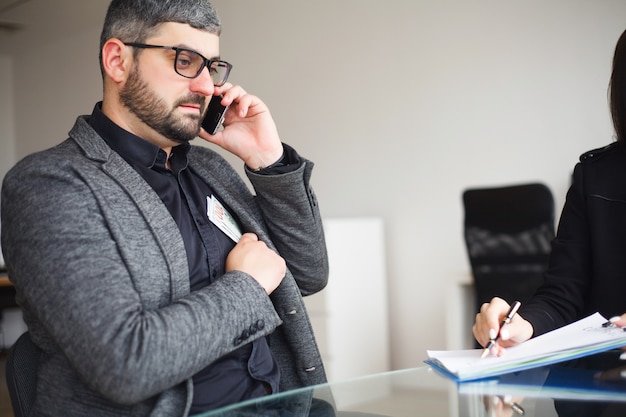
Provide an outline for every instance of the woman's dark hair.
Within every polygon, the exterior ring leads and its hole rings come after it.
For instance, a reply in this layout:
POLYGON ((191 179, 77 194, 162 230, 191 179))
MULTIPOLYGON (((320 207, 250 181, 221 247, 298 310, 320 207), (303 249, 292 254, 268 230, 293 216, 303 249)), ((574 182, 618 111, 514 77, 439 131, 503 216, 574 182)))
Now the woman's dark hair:
POLYGON ((611 114, 617 141, 626 145, 626 31, 624 31, 617 42, 613 58, 612 71, 609 84, 609 101, 611 114))

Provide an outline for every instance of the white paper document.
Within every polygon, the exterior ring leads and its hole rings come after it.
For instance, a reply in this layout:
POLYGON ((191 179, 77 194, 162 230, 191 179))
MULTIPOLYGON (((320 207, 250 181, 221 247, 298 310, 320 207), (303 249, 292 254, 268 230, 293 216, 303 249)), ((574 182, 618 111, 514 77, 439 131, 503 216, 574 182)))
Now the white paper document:
POLYGON ((546 365, 586 356, 626 345, 626 332, 621 328, 612 326, 602 327, 608 321, 598 312, 581 320, 542 335, 516 346, 507 348, 502 357, 489 356, 481 359, 482 349, 438 351, 426 351, 429 358, 425 362, 456 380, 462 381, 473 380, 546 365))
POLYGON ((215 196, 207 196, 207 216, 211 222, 217 226, 220 230, 236 243, 238 242, 242 235, 242 234, 234 218, 215 196))

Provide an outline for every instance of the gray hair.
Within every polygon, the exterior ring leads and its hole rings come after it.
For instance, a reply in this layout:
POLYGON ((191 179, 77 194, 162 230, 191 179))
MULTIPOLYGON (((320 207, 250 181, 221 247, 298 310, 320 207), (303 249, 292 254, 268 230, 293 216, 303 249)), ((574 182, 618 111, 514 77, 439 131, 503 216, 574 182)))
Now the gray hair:
POLYGON ((221 32, 221 24, 215 10, 208 0, 112 0, 108 8, 100 38, 100 64, 102 59, 101 52, 106 41, 112 38, 117 38, 125 42, 143 42, 157 31, 160 24, 170 22, 189 24, 191 27, 209 32, 219 36, 221 32))

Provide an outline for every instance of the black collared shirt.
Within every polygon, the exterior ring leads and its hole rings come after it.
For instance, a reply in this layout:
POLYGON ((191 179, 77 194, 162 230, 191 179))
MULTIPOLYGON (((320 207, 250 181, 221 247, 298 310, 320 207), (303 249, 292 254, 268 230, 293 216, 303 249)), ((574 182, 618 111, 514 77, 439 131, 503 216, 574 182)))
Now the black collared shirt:
MULTIPOLYGON (((129 163, 155 191, 166 206, 179 228, 187 254, 191 290, 195 291, 206 286, 223 275, 225 271, 225 260, 235 243, 207 218, 207 199, 214 195, 213 190, 188 168, 187 156, 190 144, 182 144, 173 148, 170 155, 170 170, 166 166, 166 153, 159 147, 136 136, 118 126, 102 113, 100 102, 95 107, 89 122, 96 132, 108 143, 110 147, 129 163)), ((279 371, 265 338, 261 338, 224 356, 194 376, 194 398, 191 413, 198 413, 240 401, 265 395, 269 391, 278 393, 279 371)))

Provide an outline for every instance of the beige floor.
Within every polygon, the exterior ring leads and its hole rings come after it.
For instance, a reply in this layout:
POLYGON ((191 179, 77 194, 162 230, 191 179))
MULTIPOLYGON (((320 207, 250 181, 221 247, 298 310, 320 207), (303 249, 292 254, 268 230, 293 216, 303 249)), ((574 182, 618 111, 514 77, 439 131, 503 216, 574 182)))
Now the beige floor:
POLYGON ((13 417, 12 407, 11 406, 7 388, 6 383, 5 374, 5 370, 6 352, 0 352, 0 417, 13 417))

